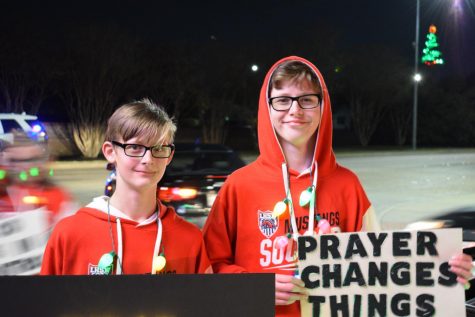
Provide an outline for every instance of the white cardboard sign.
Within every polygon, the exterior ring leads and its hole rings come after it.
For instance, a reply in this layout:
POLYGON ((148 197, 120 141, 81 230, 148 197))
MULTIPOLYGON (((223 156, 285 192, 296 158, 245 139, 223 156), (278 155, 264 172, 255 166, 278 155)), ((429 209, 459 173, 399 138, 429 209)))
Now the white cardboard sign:
POLYGON ((455 274, 449 271, 448 261, 451 256, 462 252, 462 229, 439 229, 420 231, 393 231, 344 233, 329 235, 301 236, 298 241, 299 269, 300 275, 310 293, 309 302, 301 302, 302 316, 355 317, 378 316, 466 316, 463 284, 457 283, 455 274))

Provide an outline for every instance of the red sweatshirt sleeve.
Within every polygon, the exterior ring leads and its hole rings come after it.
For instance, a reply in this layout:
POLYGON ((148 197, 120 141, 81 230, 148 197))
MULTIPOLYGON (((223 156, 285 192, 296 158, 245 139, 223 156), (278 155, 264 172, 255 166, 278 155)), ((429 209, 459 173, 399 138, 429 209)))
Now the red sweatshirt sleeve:
POLYGON ((43 257, 40 275, 62 275, 61 265, 62 261, 61 249, 59 245, 59 240, 57 230, 53 230, 53 232, 48 241, 43 257))
POLYGON ((227 182, 221 189, 214 203, 203 230, 206 246, 214 273, 244 273, 248 271, 245 268, 235 264, 234 258, 234 254, 237 226, 237 200, 227 182))
POLYGON ((200 252, 198 253, 196 261, 196 273, 203 273, 207 274, 209 273, 213 273, 213 270, 209 260, 204 241, 202 240, 200 252))

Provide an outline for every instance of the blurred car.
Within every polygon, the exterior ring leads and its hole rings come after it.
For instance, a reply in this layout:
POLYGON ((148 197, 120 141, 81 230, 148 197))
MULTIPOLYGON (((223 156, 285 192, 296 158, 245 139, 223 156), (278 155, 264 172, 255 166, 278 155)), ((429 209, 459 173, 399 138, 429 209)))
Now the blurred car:
POLYGON ((468 243, 472 241, 475 242, 475 206, 466 206, 466 207, 455 209, 429 217, 423 218, 406 225, 406 229, 413 230, 423 230, 445 228, 463 228, 463 241, 468 243))
POLYGON ((12 143, 13 139, 13 130, 23 131, 29 135, 32 138, 39 141, 47 141, 47 134, 45 128, 42 123, 38 119, 38 117, 33 115, 29 115, 24 112, 22 113, 0 113, 0 140, 12 143))
MULTIPOLYGON (((176 212, 189 221, 196 224, 200 228, 203 226, 218 192, 228 175, 237 169, 245 165, 245 163, 234 150, 223 145, 217 144, 207 144, 177 143, 173 158, 157 188, 157 196, 162 202, 175 208, 176 212)), ((111 196, 115 189, 115 182, 116 176, 112 166, 108 165, 108 169, 112 171, 106 180, 105 195, 111 196)))

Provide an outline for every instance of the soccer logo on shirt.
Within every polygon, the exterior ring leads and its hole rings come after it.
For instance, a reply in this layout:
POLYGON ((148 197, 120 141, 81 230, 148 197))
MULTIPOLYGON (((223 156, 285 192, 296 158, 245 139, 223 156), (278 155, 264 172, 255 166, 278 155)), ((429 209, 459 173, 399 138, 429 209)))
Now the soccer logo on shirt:
POLYGON ((270 238, 277 230, 279 226, 279 222, 277 218, 272 216, 272 211, 263 211, 259 210, 258 213, 258 225, 260 230, 265 237, 270 238))

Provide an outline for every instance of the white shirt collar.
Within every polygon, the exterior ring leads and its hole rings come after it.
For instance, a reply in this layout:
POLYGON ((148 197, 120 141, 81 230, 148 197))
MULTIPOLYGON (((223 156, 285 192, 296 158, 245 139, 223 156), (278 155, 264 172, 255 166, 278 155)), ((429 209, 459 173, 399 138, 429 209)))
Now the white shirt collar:
MULTIPOLYGON (((129 216, 113 206, 109 204, 110 213, 112 216, 132 221, 137 222, 137 226, 142 226, 147 225, 153 222, 156 222, 157 217, 157 213, 155 212, 146 219, 140 222, 138 222, 129 217, 129 216)), ((87 205, 86 207, 97 209, 107 214, 108 210, 108 200, 111 199, 107 196, 94 197, 92 202, 87 205)))

